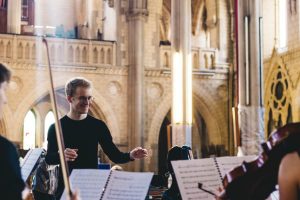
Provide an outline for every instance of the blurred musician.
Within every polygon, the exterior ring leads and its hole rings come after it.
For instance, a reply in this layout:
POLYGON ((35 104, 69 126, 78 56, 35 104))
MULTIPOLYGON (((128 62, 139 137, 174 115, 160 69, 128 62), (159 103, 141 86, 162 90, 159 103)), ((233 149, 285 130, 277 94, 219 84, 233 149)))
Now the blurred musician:
MULTIPOLYGON (((5 137, 0 136, 0 199, 18 200, 22 199, 22 192, 25 186, 25 184, 21 176, 21 173, 19 161, 19 157, 15 147, 11 142, 4 138, 5 137)), ((4 106, 7 102, 6 92, 11 75, 11 73, 4 65, 0 63, 0 118, 2 118, 2 114, 4 106)))
POLYGON ((282 160, 280 165, 278 179, 279 189, 280 199, 283 200, 296 200, 300 199, 300 172, 299 168, 300 164, 300 153, 299 151, 297 152, 293 152, 286 155, 282 160))

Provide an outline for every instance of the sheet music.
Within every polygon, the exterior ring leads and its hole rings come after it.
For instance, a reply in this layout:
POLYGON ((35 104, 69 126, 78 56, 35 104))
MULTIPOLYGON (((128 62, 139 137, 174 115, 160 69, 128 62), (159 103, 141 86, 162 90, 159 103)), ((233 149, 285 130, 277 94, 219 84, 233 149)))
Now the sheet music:
POLYGON ((270 194, 270 196, 266 199, 269 200, 279 200, 280 199, 279 196, 279 190, 275 190, 274 192, 270 194))
POLYGON ((40 157, 42 153, 43 149, 39 148, 35 148, 37 149, 31 149, 26 155, 22 163, 21 164, 21 174, 24 181, 26 181, 30 175, 35 165, 40 157))
POLYGON ((212 158, 205 159, 186 160, 174 161, 171 162, 173 167, 178 184, 182 198, 182 199, 197 200, 211 200, 216 199, 212 195, 204 192, 198 188, 198 182, 202 183, 205 187, 205 188, 209 188, 212 192, 216 192, 218 188, 221 184, 221 178, 214 159, 212 158))
POLYGON ((146 197, 149 187, 153 174, 153 173, 126 172, 122 171, 112 171, 109 181, 104 193, 103 200, 144 200, 146 197))
MULTIPOLYGON (((109 170, 89 169, 74 169, 71 174, 70 177, 70 183, 71 189, 72 191, 79 190, 81 200, 99 200, 101 197, 108 178, 110 173, 110 171, 109 170)), ((66 192, 65 190, 61 198, 62 200, 66 200, 66 192)))
POLYGON ((231 171, 234 168, 240 166, 243 162, 244 161, 249 162, 255 160, 256 156, 252 155, 250 156, 234 157, 235 156, 219 157, 216 158, 222 177, 223 178, 227 172, 231 171))

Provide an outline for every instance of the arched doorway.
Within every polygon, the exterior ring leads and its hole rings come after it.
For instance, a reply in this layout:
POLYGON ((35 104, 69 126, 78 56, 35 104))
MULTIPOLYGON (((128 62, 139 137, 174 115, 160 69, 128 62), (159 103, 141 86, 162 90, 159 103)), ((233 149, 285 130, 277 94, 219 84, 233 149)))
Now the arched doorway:
POLYGON ((167 131, 168 127, 171 123, 171 111, 169 111, 165 117, 162 123, 159 134, 158 147, 158 174, 163 176, 167 171, 167 154, 169 149, 168 148, 168 142, 167 131))

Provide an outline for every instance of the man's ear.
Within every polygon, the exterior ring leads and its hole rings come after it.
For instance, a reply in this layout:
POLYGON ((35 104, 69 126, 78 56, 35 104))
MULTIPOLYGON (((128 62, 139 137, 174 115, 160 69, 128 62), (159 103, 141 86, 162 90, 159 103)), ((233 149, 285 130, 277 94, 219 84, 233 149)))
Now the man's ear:
POLYGON ((70 103, 72 103, 73 99, 71 98, 73 97, 68 95, 67 97, 67 101, 70 103))

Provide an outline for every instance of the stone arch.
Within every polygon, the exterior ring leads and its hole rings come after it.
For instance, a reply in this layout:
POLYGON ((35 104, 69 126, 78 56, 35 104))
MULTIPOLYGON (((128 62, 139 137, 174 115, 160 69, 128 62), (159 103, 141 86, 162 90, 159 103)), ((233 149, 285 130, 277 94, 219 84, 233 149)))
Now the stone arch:
POLYGON ((77 46, 75 52, 75 62, 78 63, 80 62, 80 50, 79 46, 77 46))
POLYGON ((211 59, 210 64, 211 68, 214 68, 215 66, 215 58, 213 54, 210 55, 210 61, 211 59))
POLYGON ((204 68, 207 69, 208 69, 209 65, 208 62, 208 58, 207 54, 204 54, 204 68))
POLYGON ((163 67, 168 68, 170 67, 169 58, 168 52, 165 52, 163 58, 163 67))
POLYGON ((98 63, 98 51, 96 47, 95 47, 93 51, 93 63, 96 63, 94 64, 98 63))
POLYGON ((64 54, 63 56, 64 52, 63 54, 63 49, 62 45, 59 45, 58 48, 58 61, 61 62, 63 61, 64 54))
MULTIPOLYGON (((211 95, 206 92, 209 90, 203 89, 199 89, 193 92, 193 98, 197 105, 197 110, 206 121, 206 124, 209 135, 215 139, 211 142, 218 144, 227 144, 224 137, 222 139, 222 127, 226 127, 226 122, 223 118, 218 116, 217 113, 219 113, 218 109, 213 105, 208 106, 210 102, 215 102, 211 95), (205 92, 205 98, 202 97, 205 92)), ((148 170, 157 171, 157 167, 156 163, 157 161, 158 155, 153 145, 157 144, 158 139, 159 137, 159 133, 161 125, 165 117, 171 108, 172 100, 172 94, 168 93, 167 95, 161 102, 158 106, 152 118, 148 134, 149 136, 148 140, 150 145, 153 152, 151 159, 150 164, 153 168, 148 170)), ((144 166, 147 168, 148 166, 144 166)))
POLYGON ((112 55, 111 50, 112 49, 108 48, 107 53, 106 57, 107 56, 106 64, 107 64, 111 65, 112 63, 111 59, 112 61, 112 55))
POLYGON ((73 62, 74 56, 73 46, 71 44, 68 49, 68 62, 71 63, 73 62))
POLYGON ((27 59, 28 60, 30 56, 30 48, 29 43, 26 43, 25 48, 25 59, 27 59))
POLYGON ((201 16, 202 16, 204 11, 205 1, 195 0, 194 2, 193 0, 192 13, 192 33, 193 35, 197 35, 200 29, 201 23, 201 16))
POLYGON ((23 44, 20 42, 18 46, 18 49, 17 53, 18 59, 22 59, 23 57, 23 44))
POLYGON ((152 118, 148 134, 149 136, 148 140, 152 150, 153 154, 150 159, 150 164, 149 164, 145 166, 146 170, 154 171, 158 171, 157 167, 158 161, 158 151, 156 147, 153 145, 157 145, 159 137, 159 133, 161 125, 165 117, 171 108, 172 102, 172 95, 171 93, 167 93, 166 97, 165 97, 157 107, 157 108, 152 118), (153 168, 148 168, 151 166, 153 168))
POLYGON ((6 122, 2 119, 0 121, 0 135, 4 136, 5 138, 6 136, 6 128, 7 130, 6 126, 6 122))
POLYGON ((100 53, 100 62, 101 64, 105 64, 105 53, 104 48, 101 48, 100 53))
POLYGON ((6 57, 8 58, 12 58, 12 47, 10 46, 12 46, 10 42, 10 40, 7 44, 6 49, 6 57))
POLYGON ((194 53, 193 56, 193 69, 198 69, 199 67, 199 54, 198 53, 194 53))
POLYGON ((55 61, 56 56, 55 53, 56 53, 55 49, 55 45, 53 43, 50 48, 50 59, 53 61, 55 61))
POLYGON ((11 110, 7 105, 6 107, 5 105, 4 110, 2 113, 2 119, 0 120, 2 128, 3 128, 3 132, 0 133, 0 135, 8 136, 7 137, 7 138, 13 141, 17 141, 15 137, 14 138, 12 134, 14 133, 12 127, 13 127, 12 123, 13 119, 13 114, 11 110))
POLYGON ((208 140, 211 142, 220 144, 225 142, 222 139, 222 135, 221 128, 219 127, 224 127, 223 124, 225 123, 224 120, 220 120, 216 115, 217 112, 218 114, 217 108, 213 107, 212 104, 209 107, 209 102, 214 102, 214 100, 207 94, 205 95, 205 99, 200 95, 198 93, 194 93, 193 95, 193 99, 195 103, 196 107, 195 105, 196 110, 200 113, 204 120, 205 120, 209 136, 209 138, 214 138, 216 140, 212 141, 211 139, 208 140))
POLYGON ((36 59, 36 44, 33 44, 31 50, 31 59, 34 60, 36 59))
POLYGON ((82 62, 85 63, 87 62, 87 56, 88 58, 87 49, 84 45, 82 52, 82 62))

